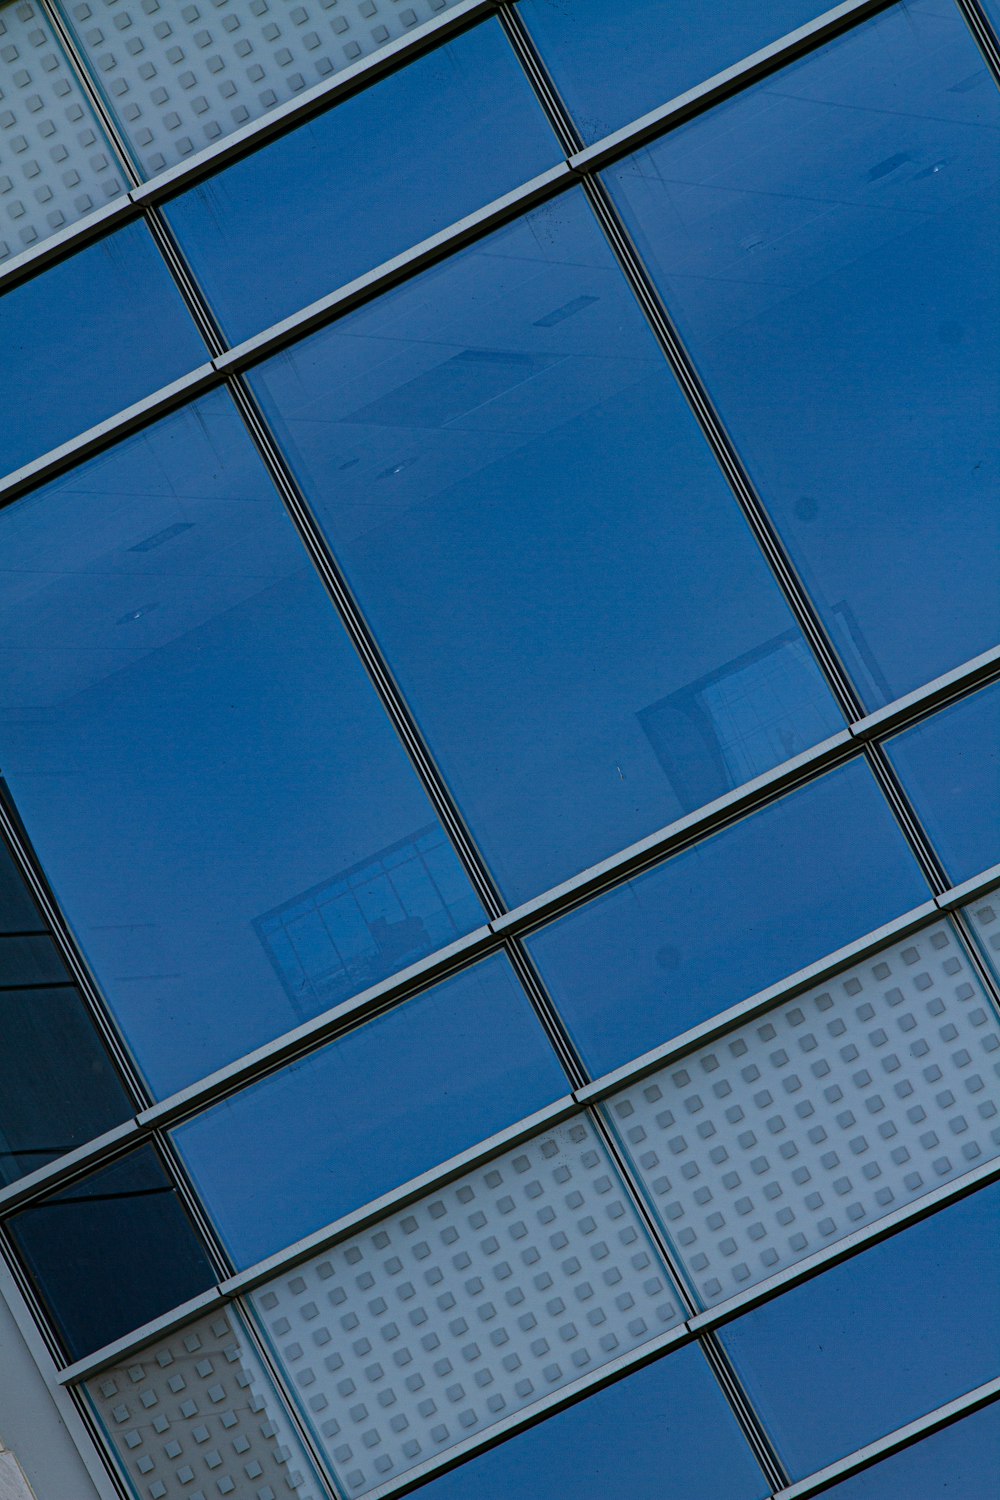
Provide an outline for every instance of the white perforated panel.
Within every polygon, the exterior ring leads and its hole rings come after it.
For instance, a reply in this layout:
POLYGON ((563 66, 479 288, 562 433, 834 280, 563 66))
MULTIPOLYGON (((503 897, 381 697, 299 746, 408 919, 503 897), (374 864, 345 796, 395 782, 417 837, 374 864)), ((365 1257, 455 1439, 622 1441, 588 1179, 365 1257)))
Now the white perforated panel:
POLYGON ((66 11, 82 49, 142 167, 150 176, 209 146, 291 98, 447 10, 456 0, 197 0, 68 0, 66 11))
POLYGON ((489 1163, 269 1285, 253 1299, 273 1346, 346 1491, 352 1497, 383 1483, 679 1323, 680 1304, 592 1124, 578 1119, 489 1163))
POLYGON ((981 951, 994 973, 1000 977, 1000 892, 993 892, 989 897, 981 898, 964 909, 967 918, 980 946, 981 951))
POLYGON ((615 1095, 605 1106, 702 1300, 709 1306, 848 1235, 1000 1153, 997 1075, 1000 1068, 1000 1027, 973 969, 949 925, 944 922, 913 937, 615 1095))
POLYGON ((0 0, 0 264, 90 213, 127 189, 118 163, 63 52, 34 0, 4 5, 0 0))
POLYGON ((211 1500, 224 1495, 240 1500, 317 1500, 326 1495, 255 1351, 232 1311, 223 1309, 182 1329, 131 1358, 128 1363, 100 1374, 90 1381, 86 1391, 136 1496, 144 1500, 211 1500))

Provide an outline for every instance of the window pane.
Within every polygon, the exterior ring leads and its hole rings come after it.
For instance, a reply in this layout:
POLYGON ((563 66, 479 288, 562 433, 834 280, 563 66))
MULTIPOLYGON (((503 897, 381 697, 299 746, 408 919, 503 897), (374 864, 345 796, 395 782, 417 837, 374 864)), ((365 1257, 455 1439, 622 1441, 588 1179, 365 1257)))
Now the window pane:
POLYGON ((500 196, 553 165, 562 155, 527 80, 497 22, 490 22, 427 55, 183 195, 166 207, 167 216, 230 340, 238 341, 295 311, 500 196), (417 149, 400 151, 404 138, 417 149))
POLYGON ((610 184, 717 403, 867 705, 878 706, 974 656, 997 640, 996 456, 989 457, 1000 392, 1000 279, 990 274, 1000 233, 996 137, 1000 105, 995 86, 956 6, 909 5, 893 9, 645 150, 608 174, 610 184))
POLYGON ((942 1211, 728 1326, 720 1336, 794 1479, 802 1477, 996 1376, 1000 1339, 1000 1268, 996 1230, 1000 1188, 992 1187, 942 1211))
POLYGON ((528 946, 593 1075, 613 1069, 868 932, 928 898, 928 890, 885 801, 863 764, 853 763, 826 776, 595 901, 530 938, 528 946))
POLYGON ((547 1500, 572 1495, 577 1500, 607 1500, 608 1496, 628 1495, 631 1500, 755 1500, 771 1493, 705 1360, 695 1347, 678 1351, 517 1436, 431 1484, 426 1491, 428 1500, 483 1500, 487 1497, 517 1496, 517 1500, 547 1500))
POLYGON ((230 1099, 175 1131, 175 1140, 228 1249, 241 1267, 267 1256, 520 1119, 569 1091, 568 1081, 506 959, 497 956, 341 1038, 318 1053, 230 1099))
POLYGON ((718 0, 708 9, 701 0, 631 0, 610 4, 605 0, 521 0, 520 10, 584 139, 589 143, 666 102, 814 18, 825 9, 824 0, 737 0, 718 0))
POLYGON ((265 365, 252 380, 492 868, 512 901, 524 899, 842 728, 834 703, 581 194, 571 193, 265 365))
POLYGON ((220 1306, 207 1317, 174 1331, 152 1346, 131 1353, 121 1365, 100 1372, 84 1389, 122 1470, 142 1500, 205 1500, 209 1496, 231 1496, 238 1500, 319 1500, 330 1493, 321 1485, 275 1386, 234 1308, 220 1306))
POLYGON ((203 1247, 153 1148, 145 1147, 15 1215, 6 1226, 71 1359, 80 1358, 199 1294, 213 1284, 216 1279, 203 1247))
POLYGON ((606 1108, 702 1304, 716 1303, 860 1229, 1000 1154, 1000 1118, 993 1085, 1000 1057, 1000 1020, 949 924, 942 922, 895 945, 612 1096, 606 1108))
POLYGON ((826 1492, 829 1500, 916 1500, 955 1500, 959 1496, 969 1500, 986 1500, 995 1489, 997 1476, 1000 1472, 1000 1402, 995 1404, 941 1431, 826 1492))
POLYGON ((153 427, 0 514, 0 750, 13 794, 45 867, 144 1071, 157 1093, 180 1087, 471 929, 483 916, 386 716, 228 398, 219 392, 153 427))
POLYGON ((965 915, 979 944, 982 955, 996 977, 1000 980, 1000 891, 994 890, 987 896, 976 900, 964 908, 965 915))
POLYGON ((965 699, 887 743, 887 751, 951 879, 957 884, 1000 862, 1000 683, 965 699))
MULTIPOLYGON (((59 987, 24 990, 0 988, 0 1184, 10 1183, 118 1124, 132 1113, 131 1104, 75 988, 66 983, 59 987)), ((3 956, 0 938, 0 964, 3 956)))
POLYGON ((404 8, 389 0, 302 0, 294 6, 259 1, 225 8, 174 4, 167 0, 146 0, 125 10, 116 0, 70 0, 63 8, 81 49, 142 168, 151 176, 210 146, 307 89, 312 88, 451 7, 459 0, 408 0, 404 8))
POLYGON ((12 471, 138 401, 207 360, 208 353, 144 224, 132 223, 0 296, 0 344, 4 351, 4 419, 0 427, 0 476, 12 471))
POLYGON ((3 64, 0 117, 0 265, 126 192, 127 181, 80 84, 39 5, 30 0, 0 6, 0 60, 3 64))

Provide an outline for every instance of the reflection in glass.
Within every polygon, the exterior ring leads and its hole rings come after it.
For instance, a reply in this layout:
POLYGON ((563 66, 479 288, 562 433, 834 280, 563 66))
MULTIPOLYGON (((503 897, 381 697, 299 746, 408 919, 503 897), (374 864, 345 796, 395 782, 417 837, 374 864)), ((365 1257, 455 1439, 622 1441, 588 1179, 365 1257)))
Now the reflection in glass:
POLYGON ((985 1408, 827 1491, 828 1500, 917 1500, 958 1500, 986 1500, 995 1491, 997 1476, 1000 1472, 1000 1401, 985 1408))
POLYGON ((720 1337, 793 1478, 801 1478, 994 1377, 1000 1337, 1000 1244, 996 1232, 1000 1190, 996 1185, 946 1209, 728 1325, 720 1337), (960 1295, 956 1293, 955 1272, 960 1276, 960 1295))
POLYGON ((894 7, 614 167, 605 175, 662 294, 865 702, 873 709, 973 657, 997 640, 997 454, 989 439, 997 427, 1000 390, 1000 279, 991 274, 1000 233, 998 92, 957 6, 920 4, 894 7))
POLYGON ((209 357, 169 272, 145 226, 136 221, 0 295, 0 346, 3 350, 4 401, 0 432, 0 478, 138 401, 204 362, 209 357))
POLYGON ((928 898, 928 889, 886 802, 863 763, 857 762, 824 776, 538 932, 527 943, 552 996, 594 1076, 612 1070, 855 939, 928 898))
POLYGON ((553 1051, 506 959, 497 955, 345 1035, 308 1058, 243 1091, 177 1129, 174 1138, 206 1205, 237 1264, 243 1267, 278 1250, 539 1109, 569 1091, 569 1085, 553 1051))
POLYGON ((520 10, 585 141, 591 142, 666 102, 771 43, 830 8, 821 0, 731 0, 717 0, 708 8, 702 0, 636 0, 521 0, 520 10))
POLYGON ((575 1500, 600 1500, 627 1494, 631 1500, 757 1500, 771 1493, 733 1416, 699 1349, 683 1348, 525 1432, 432 1483, 426 1490, 428 1500, 483 1500, 506 1496, 523 1500, 547 1500, 572 1495, 575 1500))
POLYGON ((492 868, 512 900, 524 899, 843 728, 833 700, 581 194, 573 192, 258 368, 251 380, 492 868))
POLYGON ((213 1285, 216 1278, 203 1246, 153 1147, 146 1146, 15 1214, 5 1226, 71 1359, 82 1357, 181 1304, 213 1285))
POLYGON ((198 1495, 271 1500, 318 1500, 329 1493, 322 1486, 280 1396, 236 1310, 221 1305, 210 1315, 176 1330, 153 1345, 131 1353, 123 1364, 100 1372, 84 1389, 125 1477, 141 1500, 197 1500, 198 1495))
POLYGON ((314 301, 548 169, 560 159, 559 146, 499 25, 493 20, 429 53, 175 199, 164 211, 228 336, 235 343, 314 301))
POLYGON ((951 880, 957 885, 1000 862, 1000 682, 970 696, 887 742, 886 750, 951 880))
POLYGON ((168 418, 0 514, 0 754, 15 799, 40 857, 144 1072, 157 1093, 183 1086, 396 968, 396 964, 473 928, 483 915, 433 817, 432 809, 228 397, 219 392, 168 418), (340 964, 309 959, 305 969, 275 968, 280 931, 267 948, 253 924, 333 880, 331 902, 345 871, 393 860, 408 841, 427 846, 405 865, 395 889, 405 892, 406 916, 384 909, 389 883, 378 884, 354 958, 340 964))

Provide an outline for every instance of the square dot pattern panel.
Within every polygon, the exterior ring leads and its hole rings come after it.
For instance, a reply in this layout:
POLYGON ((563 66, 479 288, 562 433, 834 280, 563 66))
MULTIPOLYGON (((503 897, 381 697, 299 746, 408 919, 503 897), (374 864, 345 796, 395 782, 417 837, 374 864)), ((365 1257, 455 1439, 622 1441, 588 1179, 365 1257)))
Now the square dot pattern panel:
POLYGON ((87 1394, 135 1495, 146 1500, 216 1500, 220 1495, 242 1500, 321 1500, 326 1496, 285 1411, 234 1312, 221 1310, 173 1333, 159 1343, 130 1356, 130 1363, 102 1372, 88 1383, 87 1394))
POLYGON ((822 1249, 1000 1154, 997 1076, 1000 1066, 1000 1022, 951 926, 942 922, 872 958, 613 1096, 605 1107, 702 1303, 712 1305, 822 1249))
POLYGON ((1000 978, 1000 891, 996 891, 964 908, 966 917, 978 941, 983 955, 993 972, 1000 978))
POLYGON ((65 9, 79 44, 142 169, 151 176, 210 146, 278 106, 446 11, 458 0, 203 0, 186 4, 181 0, 69 0, 65 9))
POLYGON ((70 65, 43 14, 32 0, 6 5, 0 0, 0 265, 99 208, 128 189, 125 178, 70 65))
POLYGON ((348 1496, 359 1495, 429 1459, 678 1324, 683 1317, 679 1300, 592 1124, 579 1118, 487 1163, 405 1210, 327 1252, 256 1294, 253 1302, 285 1372, 348 1496))

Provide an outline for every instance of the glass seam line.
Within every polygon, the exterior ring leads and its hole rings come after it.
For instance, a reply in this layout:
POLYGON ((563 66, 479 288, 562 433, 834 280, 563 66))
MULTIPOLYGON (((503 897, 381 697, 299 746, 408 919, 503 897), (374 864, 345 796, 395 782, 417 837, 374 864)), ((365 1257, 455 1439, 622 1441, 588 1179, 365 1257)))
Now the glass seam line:
MULTIPOLYGON (((366 1229, 469 1171, 471 1152, 452 1159, 445 1174, 427 1174, 284 1250, 212 1287, 123 1336, 58 1370, 56 1378, 60 1385, 76 1385, 217 1306, 241 1300, 276 1277, 366 1229)), ((714 1331, 900 1233, 1000 1180, 1000 1157, 978 1167, 766 1280, 714 1307, 688 1317, 684 1323, 611 1363, 610 1369, 642 1361, 643 1352, 661 1339, 692 1338, 714 1331)), ((568 1098, 533 1117, 530 1130, 501 1132, 489 1141, 489 1152, 470 1164, 477 1167, 554 1125, 584 1114, 568 1098)), ((607 1365, 581 1378, 598 1385, 607 1365)))
POLYGON ((772 1500, 811 1500, 844 1479, 861 1472, 987 1406, 1000 1399, 1000 1378, 996 1378, 969 1391, 952 1401, 932 1410, 924 1415, 842 1458, 833 1464, 776 1493, 772 1500))
POLYGON ((986 12, 979 0, 956 0, 957 6, 986 60, 987 64, 996 82, 1000 86, 1000 39, 990 17, 986 12))
MULTIPOLYGON (((577 173, 600 168, 655 137, 667 133, 725 97, 738 92, 899 0, 849 0, 805 26, 792 32, 585 149, 574 153, 565 164, 577 173)), ((54 260, 63 258, 120 222, 138 216, 146 203, 171 197, 225 163, 232 149, 235 155, 249 154, 255 146, 299 122, 298 109, 306 116, 323 110, 328 92, 332 108, 339 92, 347 87, 345 70, 340 79, 318 87, 316 101, 294 100, 189 161, 136 186, 111 203, 11 260, 0 272, 0 292, 54 260)), ((464 29, 478 19, 480 3, 483 19, 496 10, 502 19, 513 14, 517 0, 469 0, 468 12, 460 5, 425 26, 421 52, 445 40, 452 30, 464 29)), ((74 46, 72 56, 91 102, 100 105, 100 120, 116 142, 121 138, 74 46)), ((352 75, 382 74, 381 54, 374 54, 352 66, 351 91, 361 86, 352 75)), ((412 45, 414 37, 399 39, 412 45)), ((60 21, 59 36, 65 35, 60 21)))

